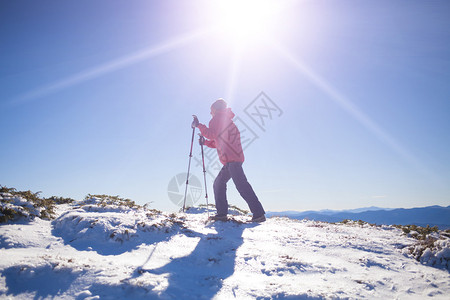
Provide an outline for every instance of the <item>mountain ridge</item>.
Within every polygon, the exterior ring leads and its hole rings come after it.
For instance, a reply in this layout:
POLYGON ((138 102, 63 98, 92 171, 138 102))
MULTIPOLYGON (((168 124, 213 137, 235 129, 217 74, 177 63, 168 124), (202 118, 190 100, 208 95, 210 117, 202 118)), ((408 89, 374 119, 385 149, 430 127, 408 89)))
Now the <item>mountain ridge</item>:
POLYGON ((446 206, 433 205, 433 206, 406 208, 390 208, 370 207, 353 209, 337 211, 337 210, 304 211, 268 212, 267 216, 286 216, 295 219, 306 219, 336 223, 347 219, 354 220, 361 220, 369 223, 389 225, 402 225, 435 226, 442 230, 450 229, 450 206, 446 206))

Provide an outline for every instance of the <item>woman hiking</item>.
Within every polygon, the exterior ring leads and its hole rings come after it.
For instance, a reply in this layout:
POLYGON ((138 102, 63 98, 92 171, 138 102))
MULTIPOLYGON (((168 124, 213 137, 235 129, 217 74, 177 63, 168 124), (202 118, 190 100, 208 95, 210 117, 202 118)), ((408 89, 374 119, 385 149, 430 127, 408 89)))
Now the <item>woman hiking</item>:
POLYGON ((206 138, 204 144, 211 148, 216 148, 218 153, 219 158, 223 166, 216 178, 213 185, 217 214, 211 218, 212 220, 227 221, 228 207, 228 203, 226 194, 227 182, 232 179, 238 191, 242 197, 247 203, 253 215, 251 222, 262 222, 266 221, 265 212, 253 189, 249 183, 244 173, 242 166, 244 159, 239 130, 233 122, 234 114, 223 99, 219 99, 211 105, 211 112, 212 118, 209 123, 209 127, 199 122, 196 116, 192 125, 199 128, 202 136, 206 138))

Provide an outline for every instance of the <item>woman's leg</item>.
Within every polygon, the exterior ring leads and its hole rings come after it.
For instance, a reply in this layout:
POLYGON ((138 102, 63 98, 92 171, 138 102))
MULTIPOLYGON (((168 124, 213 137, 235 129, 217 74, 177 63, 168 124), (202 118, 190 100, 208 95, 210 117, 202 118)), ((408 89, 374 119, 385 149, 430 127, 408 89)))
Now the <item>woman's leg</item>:
POLYGON ((223 166, 221 170, 217 176, 214 182, 213 187, 215 199, 215 203, 217 212, 217 215, 227 215, 228 213, 228 205, 226 193, 227 186, 226 186, 231 177, 230 173, 228 169, 228 164, 223 166))
POLYGON ((260 202, 253 189, 249 183, 245 175, 242 167, 242 163, 238 162, 232 162, 227 164, 228 165, 229 173, 236 187, 240 194, 247 203, 254 217, 264 216, 265 212, 260 202))

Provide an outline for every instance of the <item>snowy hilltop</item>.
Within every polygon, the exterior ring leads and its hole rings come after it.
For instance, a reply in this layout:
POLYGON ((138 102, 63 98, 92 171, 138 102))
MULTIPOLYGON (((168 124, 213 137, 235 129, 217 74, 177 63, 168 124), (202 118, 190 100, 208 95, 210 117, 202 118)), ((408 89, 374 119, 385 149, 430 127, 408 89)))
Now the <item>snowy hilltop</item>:
POLYGON ((249 217, 241 210, 232 210, 234 217, 228 222, 207 222, 206 208, 191 208, 185 213, 166 213, 136 205, 131 201, 117 197, 89 195, 83 202, 63 198, 41 199, 35 194, 21 194, 10 191, 0 193, 1 206, 0 243, 0 298, 35 299, 49 298, 68 299, 338 299, 368 299, 425 298, 447 299, 450 292, 450 232, 414 226, 376 226, 361 222, 348 221, 340 223, 330 223, 274 217, 261 224, 244 223, 249 217))

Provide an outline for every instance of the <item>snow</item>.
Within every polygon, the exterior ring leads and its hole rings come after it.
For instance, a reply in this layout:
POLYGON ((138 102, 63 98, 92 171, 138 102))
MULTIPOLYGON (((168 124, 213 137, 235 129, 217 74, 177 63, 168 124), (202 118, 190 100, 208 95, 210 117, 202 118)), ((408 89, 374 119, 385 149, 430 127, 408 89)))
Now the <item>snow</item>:
POLYGON ((141 208, 113 205, 101 205, 95 200, 90 202, 57 205, 55 220, 29 219, 0 225, 0 298, 30 299, 52 298, 65 299, 298 299, 387 299, 422 298, 447 299, 450 292, 450 276, 449 272, 450 246, 448 238, 434 234, 437 239, 431 249, 418 244, 417 240, 390 226, 374 226, 353 222, 338 224, 274 217, 261 224, 242 223, 250 218, 235 211, 234 221, 206 223, 207 215, 203 208, 192 209, 185 213, 169 214, 141 208), (421 252, 420 262, 413 256, 421 252))

